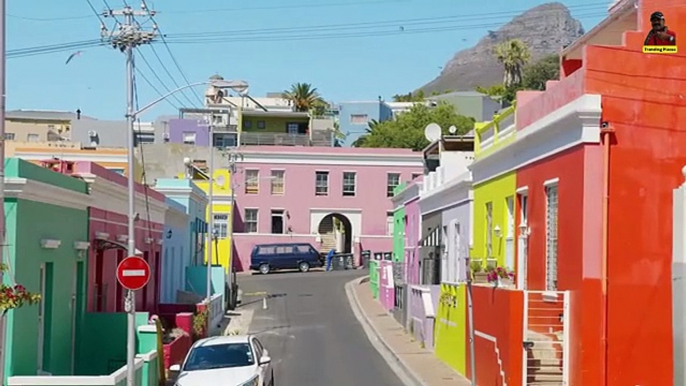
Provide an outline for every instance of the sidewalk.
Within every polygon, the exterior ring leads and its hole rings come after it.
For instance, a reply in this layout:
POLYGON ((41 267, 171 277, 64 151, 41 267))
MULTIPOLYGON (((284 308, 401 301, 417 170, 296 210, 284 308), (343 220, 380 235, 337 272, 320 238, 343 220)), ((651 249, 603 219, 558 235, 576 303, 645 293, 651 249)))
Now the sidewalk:
POLYGON ((399 377, 408 379, 411 384, 425 386, 470 386, 471 383, 438 359, 433 352, 422 348, 404 331, 402 326, 389 314, 377 300, 373 299, 368 281, 360 284, 360 279, 348 283, 347 288, 352 294, 351 305, 374 345, 374 337, 382 344, 376 347, 395 371, 400 370, 399 377))

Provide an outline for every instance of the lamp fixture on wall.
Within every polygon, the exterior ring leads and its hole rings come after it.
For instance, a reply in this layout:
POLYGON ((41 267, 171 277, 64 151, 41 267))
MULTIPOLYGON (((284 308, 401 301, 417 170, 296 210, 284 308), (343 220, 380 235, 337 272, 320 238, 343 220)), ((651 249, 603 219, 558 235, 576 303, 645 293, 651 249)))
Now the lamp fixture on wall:
POLYGON ((499 238, 502 237, 502 231, 501 229, 497 224, 494 229, 494 233, 495 237, 499 238))
POLYGON ((90 244, 89 242, 81 241, 75 241, 74 244, 74 249, 81 251, 86 250, 88 250, 90 246, 90 244))
POLYGON ((57 249, 61 245, 61 241, 60 240, 48 239, 42 239, 41 242, 41 247, 45 249, 57 249))
POLYGON ((523 223, 519 225, 519 232, 520 236, 527 236, 530 234, 530 230, 528 226, 525 224, 523 223))

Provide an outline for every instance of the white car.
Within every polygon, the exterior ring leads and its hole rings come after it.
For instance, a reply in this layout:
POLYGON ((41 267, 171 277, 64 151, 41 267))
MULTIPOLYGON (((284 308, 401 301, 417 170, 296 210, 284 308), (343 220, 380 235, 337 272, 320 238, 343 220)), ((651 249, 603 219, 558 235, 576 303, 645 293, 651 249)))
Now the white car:
POLYGON ((199 386, 216 385, 239 386, 274 386, 274 375, 273 370, 268 352, 257 338, 251 334, 241 336, 224 336, 207 338, 197 341, 191 348, 182 365, 171 365, 169 371, 178 374, 175 386, 199 386))

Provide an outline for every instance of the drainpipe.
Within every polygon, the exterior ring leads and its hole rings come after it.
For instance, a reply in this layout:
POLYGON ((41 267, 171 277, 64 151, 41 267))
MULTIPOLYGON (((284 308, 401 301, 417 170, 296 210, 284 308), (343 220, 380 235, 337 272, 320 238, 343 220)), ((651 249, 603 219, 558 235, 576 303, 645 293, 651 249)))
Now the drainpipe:
POLYGON ((602 356, 604 385, 608 386, 608 342, 607 338, 608 332, 608 260, 609 206, 609 186, 611 137, 615 130, 606 122, 602 122, 600 134, 603 145, 603 191, 602 214, 602 239, 601 272, 602 304, 602 332, 601 339, 603 347, 603 354, 602 356))

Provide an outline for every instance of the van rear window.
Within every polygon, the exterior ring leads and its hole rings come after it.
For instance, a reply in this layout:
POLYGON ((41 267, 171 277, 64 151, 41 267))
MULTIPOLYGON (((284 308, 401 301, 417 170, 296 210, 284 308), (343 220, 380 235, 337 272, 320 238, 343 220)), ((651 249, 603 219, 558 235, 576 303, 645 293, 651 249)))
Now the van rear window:
POLYGON ((309 245, 297 245, 296 248, 297 252, 300 253, 310 253, 311 251, 311 249, 309 245))

